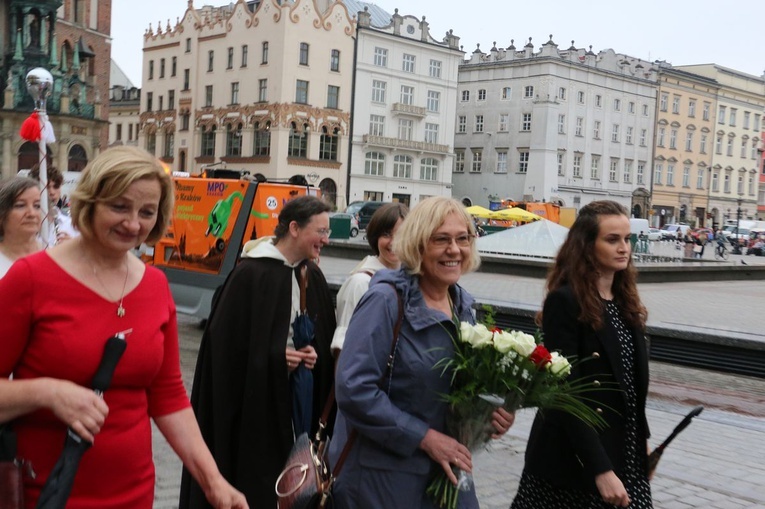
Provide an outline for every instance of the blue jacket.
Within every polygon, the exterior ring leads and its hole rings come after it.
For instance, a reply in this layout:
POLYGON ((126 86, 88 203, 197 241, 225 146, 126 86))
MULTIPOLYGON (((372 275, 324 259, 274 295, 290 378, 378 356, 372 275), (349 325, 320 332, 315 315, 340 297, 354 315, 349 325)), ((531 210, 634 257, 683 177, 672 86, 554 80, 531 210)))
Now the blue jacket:
MULTIPOLYGON (((334 465, 346 442, 350 429, 357 429, 358 435, 335 485, 335 502, 338 508, 432 507, 425 496, 425 489, 432 474, 441 469, 418 447, 430 427, 444 433, 447 405, 441 397, 449 391, 450 374, 433 367, 438 361, 453 354, 452 338, 458 333, 450 317, 427 307, 419 287, 418 277, 409 275, 403 270, 396 271, 384 270, 374 275, 368 291, 360 301, 349 324, 345 344, 339 359, 336 374, 336 393, 338 412, 333 440, 330 446, 330 462, 334 465), (404 303, 404 315, 391 373, 382 384, 393 340, 393 330, 398 317, 397 290, 404 303)), ((461 321, 474 322, 471 306, 473 298, 458 285, 449 289, 456 312, 461 321)), ((474 491, 461 497, 460 507, 477 507, 474 491)))

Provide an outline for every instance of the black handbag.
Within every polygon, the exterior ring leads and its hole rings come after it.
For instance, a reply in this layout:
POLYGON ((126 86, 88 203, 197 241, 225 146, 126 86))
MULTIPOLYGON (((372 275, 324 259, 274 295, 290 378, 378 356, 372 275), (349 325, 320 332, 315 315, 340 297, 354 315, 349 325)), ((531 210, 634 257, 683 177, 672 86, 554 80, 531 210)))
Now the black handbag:
POLYGON ((0 509, 24 509, 24 492, 23 481, 24 473, 26 472, 33 476, 33 472, 30 465, 26 462, 16 457, 16 436, 9 423, 0 425, 0 509))
MULTIPOLYGON (((326 455, 329 442, 326 430, 327 422, 335 400, 334 384, 326 401, 319 423, 319 427, 313 442, 305 432, 297 438, 289 455, 284 467, 275 484, 275 490, 278 498, 277 505, 278 509, 329 509, 333 508, 332 487, 341 470, 346 458, 352 447, 358 433, 354 428, 349 434, 348 439, 333 469, 330 470, 326 455)), ((403 318, 403 301, 398 293, 399 314, 394 329, 392 344, 386 371, 381 380, 381 385, 388 378, 392 368, 400 329, 403 318)))

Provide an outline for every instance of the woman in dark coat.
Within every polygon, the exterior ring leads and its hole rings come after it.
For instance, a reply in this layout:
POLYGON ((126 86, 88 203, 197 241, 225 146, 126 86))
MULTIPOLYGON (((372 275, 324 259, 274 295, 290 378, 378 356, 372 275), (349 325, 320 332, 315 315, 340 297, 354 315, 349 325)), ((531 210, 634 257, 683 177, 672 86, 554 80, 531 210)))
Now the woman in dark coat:
POLYGON ((647 441, 649 430, 645 414, 645 406, 648 384, 648 357, 644 331, 647 313, 637 293, 636 274, 630 251, 630 225, 626 209, 613 201, 595 201, 583 207, 559 253, 547 281, 548 292, 541 317, 545 344, 550 349, 585 361, 574 366, 571 379, 582 379, 600 388, 588 394, 593 408, 605 419, 607 426, 602 429, 594 429, 571 415, 549 411, 538 413, 531 431, 526 453, 526 464, 512 509, 585 509, 621 507, 644 509, 652 507, 647 465, 647 441))

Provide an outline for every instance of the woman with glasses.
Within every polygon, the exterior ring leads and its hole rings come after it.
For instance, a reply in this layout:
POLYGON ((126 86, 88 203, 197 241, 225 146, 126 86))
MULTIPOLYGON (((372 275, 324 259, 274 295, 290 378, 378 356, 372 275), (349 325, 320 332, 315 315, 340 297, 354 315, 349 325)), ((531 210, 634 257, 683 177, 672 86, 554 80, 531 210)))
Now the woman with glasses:
MULTIPOLYGON (((367 292, 361 299, 350 321, 338 363, 335 383, 338 413, 334 436, 330 446, 330 463, 335 465, 350 436, 355 436, 335 486, 335 509, 385 508, 390 507, 429 508, 434 507, 426 495, 427 482, 441 469, 456 483, 452 467, 472 471, 472 458, 467 448, 445 433, 447 405, 442 396, 450 389, 450 374, 433 367, 442 359, 453 354, 453 340, 458 332, 455 321, 474 321, 471 305, 474 299, 458 285, 460 276, 478 267, 480 261, 475 244, 475 232, 472 220, 458 201, 443 197, 431 197, 414 207, 397 232, 394 249, 403 266, 400 270, 379 272, 373 279, 367 292), (401 323, 393 358, 389 361, 395 328, 400 317, 401 323)), ((502 410, 494 412, 494 424, 498 436, 509 429, 514 416, 502 410)), ((473 490, 460 493, 459 508, 479 507, 473 490)))
MULTIPOLYGON (((294 443, 292 404, 289 376, 301 364, 313 373, 313 433, 332 384, 333 366, 330 345, 335 326, 335 314, 331 296, 324 276, 313 260, 318 259, 322 247, 329 242, 329 205, 316 197, 304 196, 288 201, 279 215, 274 237, 259 238, 245 244, 241 261, 229 276, 214 304, 201 344, 194 379, 191 400, 204 437, 224 477, 246 495, 250 508, 276 508, 275 482, 294 443), (315 338, 311 346, 295 349, 293 341, 293 322, 300 309, 301 282, 305 273, 307 313, 315 325, 315 338)), ((181 489, 181 508, 207 507, 204 496, 198 485, 184 472, 181 489)))
POLYGON ((373 214, 366 231, 366 238, 375 255, 366 256, 351 272, 351 276, 342 285, 337 295, 337 324, 332 343, 332 352, 337 356, 343 345, 348 325, 354 310, 360 299, 368 289, 370 280, 375 273, 383 269, 396 269, 400 268, 400 262, 393 248, 394 237, 399 227, 408 213, 408 207, 401 203, 389 203, 381 207, 373 214))

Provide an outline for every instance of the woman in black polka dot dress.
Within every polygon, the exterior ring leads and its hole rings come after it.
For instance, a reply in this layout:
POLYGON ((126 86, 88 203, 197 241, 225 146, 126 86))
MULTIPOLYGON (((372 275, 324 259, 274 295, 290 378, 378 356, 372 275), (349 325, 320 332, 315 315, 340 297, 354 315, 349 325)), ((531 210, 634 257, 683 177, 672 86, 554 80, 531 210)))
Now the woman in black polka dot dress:
POLYGON ((603 417, 608 426, 596 430, 569 414, 556 411, 538 412, 529 437, 524 471, 512 509, 595 509, 621 507, 648 509, 653 508, 647 468, 647 442, 649 430, 645 414, 645 404, 648 387, 648 355, 644 332, 647 313, 637 293, 636 274, 630 251, 630 226, 626 209, 614 201, 595 201, 583 207, 559 253, 547 281, 548 292, 541 315, 541 323, 546 347, 585 360, 572 369, 571 378, 585 380, 596 388, 586 395, 592 408, 603 417))

